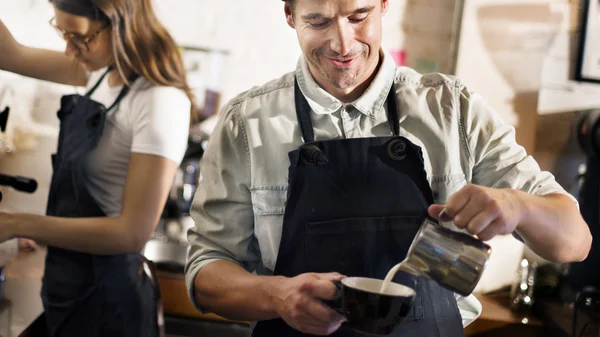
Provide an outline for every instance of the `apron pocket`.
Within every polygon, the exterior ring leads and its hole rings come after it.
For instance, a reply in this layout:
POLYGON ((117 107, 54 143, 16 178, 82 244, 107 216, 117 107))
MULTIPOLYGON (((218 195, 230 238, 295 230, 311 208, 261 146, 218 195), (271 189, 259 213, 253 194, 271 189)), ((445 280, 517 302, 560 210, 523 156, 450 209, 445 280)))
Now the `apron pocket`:
MULTIPOLYGON (((306 222, 305 227, 305 237, 306 271, 318 273, 338 272, 344 275, 384 279, 390 269, 404 259, 416 233, 420 227, 423 218, 419 216, 397 216, 393 217, 367 218, 355 218, 318 222, 306 222)), ((424 317, 421 292, 422 288, 418 279, 416 290, 417 294, 415 303, 407 319, 416 320, 424 317)), ((399 271, 393 281, 402 284, 411 284, 413 276, 399 271)))

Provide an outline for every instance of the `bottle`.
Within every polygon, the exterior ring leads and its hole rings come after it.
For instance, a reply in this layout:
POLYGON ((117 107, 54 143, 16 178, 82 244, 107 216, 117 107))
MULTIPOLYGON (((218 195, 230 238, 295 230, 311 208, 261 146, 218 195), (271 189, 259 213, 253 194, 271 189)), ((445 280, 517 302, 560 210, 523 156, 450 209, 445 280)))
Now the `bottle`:
POLYGON ((510 299, 510 307, 512 311, 523 314, 526 318, 531 311, 534 300, 533 294, 535 283, 535 272, 537 268, 537 264, 531 263, 526 259, 522 259, 521 263, 517 271, 517 282, 512 285, 510 299))

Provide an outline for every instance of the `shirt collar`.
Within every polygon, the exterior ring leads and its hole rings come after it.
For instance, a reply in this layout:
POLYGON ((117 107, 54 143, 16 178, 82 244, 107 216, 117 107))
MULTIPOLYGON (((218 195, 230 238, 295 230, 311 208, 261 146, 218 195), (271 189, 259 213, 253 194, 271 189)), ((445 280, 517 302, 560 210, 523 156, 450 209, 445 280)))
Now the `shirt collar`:
MULTIPOLYGON (((386 100, 395 78, 396 66, 392 57, 385 52, 380 52, 383 60, 377 74, 368 88, 358 99, 349 104, 365 115, 373 117, 382 110, 382 107, 386 100)), ((295 73, 300 89, 306 98, 312 110, 318 114, 329 114, 338 110, 342 107, 343 103, 319 86, 313 78, 308 68, 307 62, 304 56, 300 56, 295 73)))

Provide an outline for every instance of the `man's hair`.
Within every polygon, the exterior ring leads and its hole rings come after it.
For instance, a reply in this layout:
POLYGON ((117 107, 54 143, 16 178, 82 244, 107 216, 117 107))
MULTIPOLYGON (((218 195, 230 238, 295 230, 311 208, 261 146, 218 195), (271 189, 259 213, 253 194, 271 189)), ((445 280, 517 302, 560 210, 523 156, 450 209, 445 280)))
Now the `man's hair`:
POLYGON ((294 8, 295 0, 282 0, 285 2, 290 5, 291 8, 294 8))

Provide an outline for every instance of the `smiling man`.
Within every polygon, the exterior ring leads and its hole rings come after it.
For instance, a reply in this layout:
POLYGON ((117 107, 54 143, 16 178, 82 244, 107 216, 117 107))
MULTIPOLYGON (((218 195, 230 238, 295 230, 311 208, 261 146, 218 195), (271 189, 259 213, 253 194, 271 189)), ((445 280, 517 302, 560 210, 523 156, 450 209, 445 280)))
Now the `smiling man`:
MULTIPOLYGON (((239 95, 225 106, 202 160, 203 179, 196 193, 192 214, 198 226, 189 232, 191 247, 185 274, 190 296, 200 311, 210 311, 232 319, 253 321, 253 337, 329 335, 358 336, 341 323, 346 319, 324 303, 337 295, 333 282, 350 275, 382 279, 393 265, 403 260, 423 220, 441 214, 457 228, 488 240, 498 235, 514 234, 544 258, 557 262, 582 261, 589 252, 592 235, 579 213, 576 201, 515 142, 514 128, 503 123, 481 97, 469 91, 457 78, 441 74, 420 74, 408 68, 397 68, 389 55, 381 48, 382 20, 388 9, 388 0, 286 0, 284 9, 288 25, 296 30, 302 53, 295 71, 239 95)), ((463 299, 431 281, 399 273, 394 281, 414 286, 418 296, 404 322, 393 331, 392 336, 464 336, 464 327, 479 315, 480 306, 472 296, 463 299)))

